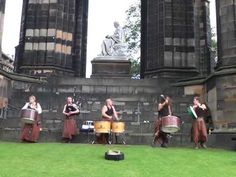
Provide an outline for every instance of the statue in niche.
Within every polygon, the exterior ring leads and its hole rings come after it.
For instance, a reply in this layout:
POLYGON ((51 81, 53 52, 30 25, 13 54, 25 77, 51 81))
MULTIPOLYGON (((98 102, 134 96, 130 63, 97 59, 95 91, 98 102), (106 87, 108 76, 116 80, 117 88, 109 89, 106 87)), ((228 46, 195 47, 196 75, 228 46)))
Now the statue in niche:
POLYGON ((113 35, 107 35, 104 40, 101 47, 102 49, 101 56, 124 56, 126 55, 126 51, 127 45, 125 43, 125 38, 124 31, 118 22, 114 22, 114 24, 115 30, 113 35))

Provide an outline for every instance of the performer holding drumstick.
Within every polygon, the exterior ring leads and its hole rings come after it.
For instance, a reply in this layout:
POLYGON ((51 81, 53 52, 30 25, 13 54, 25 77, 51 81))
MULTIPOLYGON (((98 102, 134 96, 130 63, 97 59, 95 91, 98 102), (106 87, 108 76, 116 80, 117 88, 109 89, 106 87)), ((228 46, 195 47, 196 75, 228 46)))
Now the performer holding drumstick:
POLYGON ((42 112, 42 109, 40 105, 36 100, 36 97, 32 95, 32 96, 29 97, 29 102, 26 103, 22 109, 23 110, 27 109, 32 110, 33 110, 37 111, 37 115, 36 119, 33 124, 26 123, 24 124, 22 130, 21 128, 21 132, 20 139, 24 142, 37 142, 39 136, 40 128, 40 119, 39 114, 43 113, 42 112))
POLYGON ((162 124, 162 117, 169 116, 173 115, 172 114, 172 111, 170 99, 168 96, 160 95, 158 106, 157 108, 158 112, 158 117, 155 123, 154 127, 155 127, 154 131, 154 135, 153 146, 155 145, 157 141, 160 143, 161 143, 161 147, 167 147, 168 141, 168 133, 166 133, 161 130, 162 124))
POLYGON ((193 122, 192 124, 191 135, 192 140, 195 144, 195 149, 198 149, 198 143, 200 143, 201 147, 206 148, 208 147, 205 144, 207 140, 207 131, 206 126, 204 121, 204 117, 206 113, 207 109, 206 105, 200 103, 200 98, 196 96, 193 100, 193 108, 197 116, 197 117, 193 122))
MULTIPOLYGON (((102 115, 101 116, 103 121, 107 121, 112 122, 113 119, 118 120, 119 120, 118 115, 116 111, 111 98, 107 98, 109 99, 106 99, 105 104, 102 108, 101 113, 102 115)), ((109 145, 109 134, 107 133, 102 133, 97 135, 97 141, 98 143, 103 144, 108 143, 109 145)), ((117 140, 117 137, 116 138, 117 140)))

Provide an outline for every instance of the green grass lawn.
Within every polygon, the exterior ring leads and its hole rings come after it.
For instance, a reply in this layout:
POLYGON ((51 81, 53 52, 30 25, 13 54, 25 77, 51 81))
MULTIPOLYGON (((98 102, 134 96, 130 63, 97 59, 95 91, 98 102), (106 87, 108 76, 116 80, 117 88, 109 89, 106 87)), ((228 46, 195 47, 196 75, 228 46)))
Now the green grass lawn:
POLYGON ((236 152, 216 149, 198 150, 187 148, 170 148, 166 149, 158 148, 153 148, 149 146, 113 145, 97 145, 75 144, 45 143, 29 144, 0 142, 0 177, 150 177, 154 176, 163 177, 236 177, 236 152), (112 161, 104 160, 104 153, 110 149, 122 151, 125 155, 125 160, 121 161, 112 161))

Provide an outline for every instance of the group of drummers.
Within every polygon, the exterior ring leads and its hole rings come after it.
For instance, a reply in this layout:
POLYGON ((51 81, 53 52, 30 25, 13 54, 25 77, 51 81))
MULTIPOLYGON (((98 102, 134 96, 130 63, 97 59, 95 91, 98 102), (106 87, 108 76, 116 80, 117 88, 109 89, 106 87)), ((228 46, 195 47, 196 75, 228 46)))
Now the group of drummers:
MULTIPOLYGON (((161 147, 165 148, 168 147, 169 138, 171 134, 176 132, 179 130, 181 122, 179 118, 175 116, 171 115, 173 114, 172 109, 172 104, 171 100, 168 96, 160 95, 159 102, 157 108, 159 114, 155 122, 154 137, 152 144, 154 147, 158 141, 159 144, 160 142, 161 147)), ((205 122, 207 116, 208 117, 210 113, 210 112, 208 107, 200 102, 200 98, 196 95, 193 99, 193 105, 188 108, 192 108, 188 110, 189 116, 193 118, 191 130, 191 141, 194 142, 194 148, 197 149, 200 147, 205 148, 207 148, 206 144, 207 138, 207 130, 205 122)))
MULTIPOLYGON (((115 135, 115 139, 117 144, 117 138, 118 134, 124 133, 125 129, 124 122, 120 122, 116 111, 112 101, 109 97, 105 102, 104 106, 102 107, 101 114, 101 121, 96 121, 94 125, 96 138, 96 142, 102 144, 111 143, 111 131, 115 135)), ((23 124, 21 129, 20 138, 22 142, 37 142, 41 128, 40 114, 42 113, 42 109, 40 105, 36 100, 36 97, 32 95, 29 97, 29 101, 23 107, 21 111, 21 120, 23 124)), ((62 134, 63 142, 70 143, 74 137, 77 133, 76 117, 80 112, 80 111, 77 105, 73 103, 73 98, 68 96, 62 112, 64 115, 63 132, 62 134)))
MULTIPOLYGON (((168 147, 169 138, 171 134, 177 132, 180 128, 181 120, 177 117, 172 115, 172 101, 168 96, 160 95, 159 102, 157 107, 158 115, 154 123, 154 138, 152 144, 154 148, 158 142, 161 147, 168 147)), ((103 144, 110 144, 110 137, 112 132, 116 139, 117 144, 117 136, 125 132, 125 127, 124 122, 120 122, 120 118, 119 118, 111 98, 107 98, 101 110, 101 121, 96 121, 94 125, 96 140, 94 140, 98 143, 103 144)), ((29 96, 29 102, 26 103, 22 109, 21 119, 23 123, 21 131, 20 138, 23 142, 37 142, 41 128, 40 114, 42 113, 42 109, 40 105, 37 101, 35 96, 29 96)), ((206 105, 200 103, 199 97, 193 97, 193 105, 191 108, 192 113, 195 117, 192 123, 191 138, 194 143, 194 148, 198 149, 199 147, 206 148, 207 134, 206 123, 205 125, 204 117, 208 109, 206 105)), ((64 115, 64 123, 62 137, 64 142, 69 143, 77 133, 76 117, 80 112, 80 111, 77 105, 73 103, 72 97, 67 97, 66 104, 65 104, 62 112, 64 115)))

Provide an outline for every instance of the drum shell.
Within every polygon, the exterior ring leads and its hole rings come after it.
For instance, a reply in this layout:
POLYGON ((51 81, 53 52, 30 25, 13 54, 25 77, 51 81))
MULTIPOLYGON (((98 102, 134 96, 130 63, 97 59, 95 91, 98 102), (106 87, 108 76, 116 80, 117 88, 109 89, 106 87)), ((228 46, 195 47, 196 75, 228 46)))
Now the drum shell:
POLYGON ((38 115, 38 112, 35 110, 29 109, 25 109, 21 111, 21 120, 23 123, 34 124, 37 119, 38 115))
POLYGON ((179 118, 175 116, 165 116, 167 117, 162 117, 161 122, 162 122, 161 129, 163 132, 170 133, 174 133, 178 131, 179 131, 180 127, 180 122, 181 122, 179 118))
POLYGON ((96 133, 110 133, 111 127, 111 122, 107 121, 95 121, 94 124, 94 129, 96 133))
POLYGON ((125 123, 123 122, 113 122, 112 125, 112 132, 115 133, 123 133, 125 130, 125 123))

